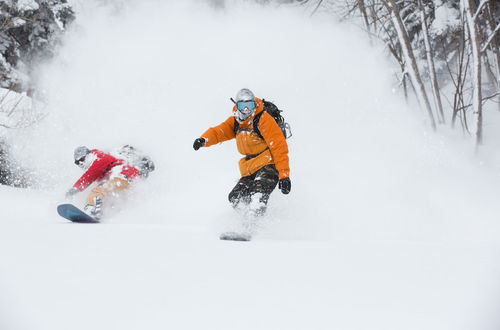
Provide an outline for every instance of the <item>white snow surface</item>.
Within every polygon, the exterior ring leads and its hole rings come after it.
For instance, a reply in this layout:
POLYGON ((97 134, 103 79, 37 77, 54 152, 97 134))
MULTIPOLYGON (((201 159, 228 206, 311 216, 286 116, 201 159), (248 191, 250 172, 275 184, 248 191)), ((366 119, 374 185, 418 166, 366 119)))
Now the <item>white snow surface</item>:
MULTIPOLYGON (((0 187, 2 214, 0 222, 0 330, 211 329, 480 330, 499 329, 500 265, 499 177, 495 167, 478 161, 449 133, 431 133, 420 118, 424 115, 408 107, 392 90, 391 70, 380 50, 373 49, 358 31, 320 18, 312 19, 299 8, 270 8, 240 2, 218 11, 201 2, 143 1, 125 5, 119 13, 111 13, 105 6, 86 7, 62 46, 59 57, 42 68, 38 79, 46 91, 48 116, 41 124, 14 136, 16 155, 40 174, 40 188, 28 190, 0 187), (221 123, 232 113, 229 98, 244 86, 282 107, 295 135, 289 140, 292 190, 287 197, 276 190, 270 198, 268 215, 251 243, 218 241, 218 234, 239 220, 225 198, 239 177, 235 141, 194 152, 192 142, 208 127, 221 123), (72 224, 58 216, 54 210, 81 172, 72 162, 72 150, 79 145, 107 149, 131 143, 152 156, 157 170, 135 188, 99 225, 72 224)), ((84 197, 82 193, 73 202, 81 207, 84 197)))

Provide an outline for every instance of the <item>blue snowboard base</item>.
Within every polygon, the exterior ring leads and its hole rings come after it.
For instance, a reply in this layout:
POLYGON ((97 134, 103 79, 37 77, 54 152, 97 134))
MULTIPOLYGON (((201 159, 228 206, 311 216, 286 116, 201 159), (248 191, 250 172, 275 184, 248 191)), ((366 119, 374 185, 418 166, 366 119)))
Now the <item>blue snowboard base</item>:
POLYGON ((75 206, 71 204, 62 204, 57 207, 57 211, 60 216, 64 218, 73 222, 82 223, 99 223, 99 221, 90 216, 79 209, 75 206))

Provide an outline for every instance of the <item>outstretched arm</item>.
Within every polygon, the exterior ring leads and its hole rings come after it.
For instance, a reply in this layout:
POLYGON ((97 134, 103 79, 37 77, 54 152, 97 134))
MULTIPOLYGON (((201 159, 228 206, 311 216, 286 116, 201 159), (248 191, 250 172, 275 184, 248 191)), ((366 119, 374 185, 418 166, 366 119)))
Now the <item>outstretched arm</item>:
POLYGON ((235 120, 233 116, 231 116, 221 124, 217 126, 210 128, 201 135, 201 138, 205 139, 205 143, 204 146, 207 147, 235 138, 234 125, 234 120, 235 120))
POLYGON ((81 192, 89 186, 95 181, 101 177, 108 167, 112 161, 109 157, 98 157, 86 171, 75 183, 72 187, 81 192))

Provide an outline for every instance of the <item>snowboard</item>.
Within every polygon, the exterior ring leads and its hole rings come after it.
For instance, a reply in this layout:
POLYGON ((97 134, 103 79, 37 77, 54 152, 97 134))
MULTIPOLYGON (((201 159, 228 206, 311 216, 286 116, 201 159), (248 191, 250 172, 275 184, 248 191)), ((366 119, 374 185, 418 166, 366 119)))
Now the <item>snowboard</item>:
POLYGON ((82 223, 99 223, 99 220, 96 219, 87 214, 75 206, 71 204, 62 204, 57 207, 57 211, 60 216, 64 218, 73 222, 82 223))
POLYGON ((242 241, 250 241, 252 237, 251 236, 249 233, 229 232, 225 232, 219 235, 220 240, 242 241))

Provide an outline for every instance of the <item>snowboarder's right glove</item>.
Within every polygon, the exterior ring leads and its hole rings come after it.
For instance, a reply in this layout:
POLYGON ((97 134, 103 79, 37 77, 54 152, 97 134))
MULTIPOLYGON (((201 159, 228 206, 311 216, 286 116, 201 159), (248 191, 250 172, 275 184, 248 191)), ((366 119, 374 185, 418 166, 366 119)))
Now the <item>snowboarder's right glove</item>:
POLYGON ((283 194, 287 194, 290 193, 291 189, 291 183, 290 178, 286 177, 288 178, 283 178, 279 180, 279 188, 283 194))
POLYGON ((204 146, 206 142, 205 138, 198 138, 194 141, 193 146, 194 150, 197 150, 204 146))
POLYGON ((73 187, 66 192, 65 197, 69 199, 70 198, 77 193, 78 193, 78 190, 74 187, 73 187))

